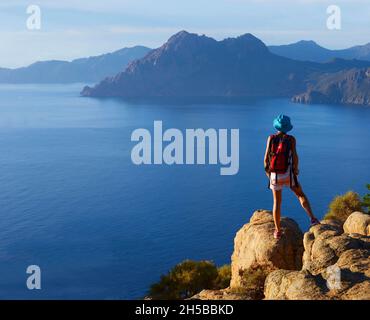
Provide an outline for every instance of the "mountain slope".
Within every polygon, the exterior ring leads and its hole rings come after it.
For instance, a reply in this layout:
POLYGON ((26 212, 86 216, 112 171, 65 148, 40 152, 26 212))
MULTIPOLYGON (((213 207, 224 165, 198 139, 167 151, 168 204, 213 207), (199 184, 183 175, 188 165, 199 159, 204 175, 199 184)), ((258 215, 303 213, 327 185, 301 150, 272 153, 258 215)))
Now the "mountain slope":
POLYGON ((81 94, 85 96, 108 97, 174 97, 189 96, 193 97, 206 96, 279 96, 290 97, 305 90, 311 75, 320 74, 324 72, 334 72, 345 69, 370 66, 370 62, 348 61, 337 59, 325 64, 297 61, 276 55, 271 53, 262 41, 250 34, 246 34, 236 38, 230 38, 220 41, 204 36, 200 36, 183 31, 174 35, 161 47, 152 51, 143 58, 135 61, 129 65, 125 71, 121 72, 114 77, 107 78, 94 87, 85 87, 81 94))
POLYGON ((82 82, 96 82, 108 76, 111 76, 122 70, 127 66, 129 62, 142 57, 150 51, 150 49, 142 46, 137 46, 130 48, 124 48, 115 52, 87 58, 76 59, 70 62, 53 60, 49 61, 37 62, 27 67, 12 69, 0 68, 0 83, 59 83, 82 82))
POLYGON ((271 52, 278 55, 293 59, 304 61, 326 62, 327 61, 334 58, 351 59, 366 60, 370 61, 370 43, 362 46, 357 46, 346 49, 340 50, 330 50, 323 47, 319 45, 313 41, 299 41, 299 42, 286 45, 270 46, 268 47, 271 52))
POLYGON ((343 104, 366 105, 370 105, 370 68, 365 68, 361 69, 354 69, 341 71, 331 74, 326 74, 319 77, 315 84, 309 86, 306 92, 295 96, 291 99, 295 102, 302 103, 328 103, 343 104))
POLYGON ((182 31, 174 35, 160 48, 152 51, 145 57, 130 64, 126 70, 109 79, 104 80, 93 88, 84 88, 83 95, 94 96, 146 97, 161 96, 244 96, 283 95, 301 88, 299 79, 304 78, 306 71, 299 68, 300 63, 281 57, 272 55, 262 41, 249 34, 244 35, 237 38, 229 38, 222 41, 217 41, 211 38, 182 31))

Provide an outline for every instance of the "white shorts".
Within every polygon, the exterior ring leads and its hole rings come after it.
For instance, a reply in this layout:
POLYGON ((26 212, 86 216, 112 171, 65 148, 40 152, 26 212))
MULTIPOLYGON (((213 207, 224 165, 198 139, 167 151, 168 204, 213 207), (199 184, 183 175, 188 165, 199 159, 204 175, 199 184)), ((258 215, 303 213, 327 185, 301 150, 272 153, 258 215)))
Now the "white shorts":
POLYGON ((290 167, 286 172, 282 174, 278 174, 273 172, 270 175, 270 183, 269 188, 272 190, 278 191, 283 189, 283 187, 288 187, 295 186, 295 180, 292 173, 292 175, 290 173, 290 167), (292 181, 290 181, 291 177, 292 176, 292 181))

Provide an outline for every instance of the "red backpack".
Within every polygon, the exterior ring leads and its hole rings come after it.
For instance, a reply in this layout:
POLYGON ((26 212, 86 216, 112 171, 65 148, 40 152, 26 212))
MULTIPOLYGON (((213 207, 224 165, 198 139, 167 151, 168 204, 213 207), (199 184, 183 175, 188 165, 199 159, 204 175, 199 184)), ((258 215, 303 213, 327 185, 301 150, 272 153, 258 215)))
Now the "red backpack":
POLYGON ((291 136, 287 135, 283 135, 283 136, 275 134, 270 136, 269 157, 269 172, 273 172, 281 174, 282 173, 286 173, 291 162, 291 136))

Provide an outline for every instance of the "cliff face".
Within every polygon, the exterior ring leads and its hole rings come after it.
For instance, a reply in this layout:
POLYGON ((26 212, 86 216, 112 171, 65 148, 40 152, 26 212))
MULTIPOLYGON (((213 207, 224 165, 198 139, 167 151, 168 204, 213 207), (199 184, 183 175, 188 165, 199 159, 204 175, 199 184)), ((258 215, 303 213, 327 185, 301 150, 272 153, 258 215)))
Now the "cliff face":
POLYGON ((364 68, 360 69, 352 69, 350 70, 337 72, 333 74, 327 74, 319 77, 316 83, 308 87, 307 91, 292 98, 292 102, 305 103, 329 103, 342 104, 365 105, 370 105, 370 68, 364 68))
POLYGON ((274 239, 272 234, 274 229, 271 212, 260 210, 254 213, 250 221, 239 230, 235 238, 232 260, 232 277, 230 287, 222 290, 204 290, 194 297, 194 299, 254 299, 258 297, 268 299, 287 299, 291 300, 302 299, 312 300, 321 299, 363 299, 370 300, 370 216, 360 212, 356 212, 349 216, 343 227, 334 221, 324 220, 321 225, 313 226, 303 236, 296 223, 292 219, 282 218, 283 237, 279 240, 274 239), (243 287, 246 282, 245 276, 251 276, 250 270, 257 267, 266 271, 266 276, 263 280, 262 287, 243 287))

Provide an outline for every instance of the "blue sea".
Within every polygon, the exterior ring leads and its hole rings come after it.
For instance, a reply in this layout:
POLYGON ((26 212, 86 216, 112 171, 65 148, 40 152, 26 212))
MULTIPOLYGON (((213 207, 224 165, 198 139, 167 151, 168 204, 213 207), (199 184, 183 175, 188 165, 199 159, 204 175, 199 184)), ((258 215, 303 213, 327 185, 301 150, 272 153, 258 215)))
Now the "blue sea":
MULTIPOLYGON (((301 167, 300 181, 318 217, 323 217, 330 201, 336 195, 351 189, 364 195, 366 183, 370 183, 369 162, 370 108, 333 105, 307 105, 293 104, 287 99, 249 100, 231 103, 218 101, 208 102, 177 101, 164 103, 144 102, 136 103, 110 99, 103 100, 79 97, 79 92, 84 84, 67 85, 0 85, 0 299, 131 299, 144 297, 150 285, 177 263, 185 259, 211 259, 218 265, 229 263, 235 234, 249 219, 254 210, 261 208, 271 209, 272 199, 263 169, 263 158, 267 136, 272 133, 272 119, 282 112, 292 117, 301 167), (240 128, 240 171, 235 176, 220 176, 220 165, 159 165, 137 166, 131 163, 131 132, 137 128, 145 128, 152 131, 154 120, 162 120, 164 129, 209 128, 240 128), (37 265, 41 267, 42 290, 28 290, 26 286, 27 275, 26 270, 29 265, 37 265)), ((307 230, 308 220, 296 199, 289 190, 284 190, 282 214, 294 218, 303 230, 307 230)))

